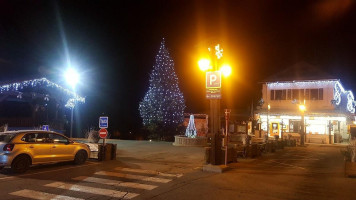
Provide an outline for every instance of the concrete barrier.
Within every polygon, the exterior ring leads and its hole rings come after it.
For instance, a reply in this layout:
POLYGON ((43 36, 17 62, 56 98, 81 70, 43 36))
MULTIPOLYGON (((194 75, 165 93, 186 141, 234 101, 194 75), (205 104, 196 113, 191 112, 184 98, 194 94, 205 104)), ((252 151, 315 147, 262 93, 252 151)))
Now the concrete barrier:
POLYGON ((175 146, 191 146, 202 147, 207 146, 207 137, 201 137, 191 138, 184 136, 175 136, 175 142, 172 144, 175 146))

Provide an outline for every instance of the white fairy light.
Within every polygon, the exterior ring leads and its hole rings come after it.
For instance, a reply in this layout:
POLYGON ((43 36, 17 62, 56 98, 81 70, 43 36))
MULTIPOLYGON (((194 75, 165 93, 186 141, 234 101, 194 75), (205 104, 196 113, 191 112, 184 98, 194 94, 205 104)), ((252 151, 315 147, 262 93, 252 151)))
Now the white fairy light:
MULTIPOLYGON (((45 78, 39 78, 41 79, 24 80, 26 81, 12 83, 8 84, 0 85, 0 93, 11 91, 18 91, 28 87, 32 87, 41 86, 49 87, 58 89, 63 92, 71 98, 75 99, 76 102, 85 103, 85 97, 82 97, 76 93, 65 88, 57 84, 52 82, 45 78)), ((22 97, 22 92, 21 95, 18 95, 18 98, 22 97)))

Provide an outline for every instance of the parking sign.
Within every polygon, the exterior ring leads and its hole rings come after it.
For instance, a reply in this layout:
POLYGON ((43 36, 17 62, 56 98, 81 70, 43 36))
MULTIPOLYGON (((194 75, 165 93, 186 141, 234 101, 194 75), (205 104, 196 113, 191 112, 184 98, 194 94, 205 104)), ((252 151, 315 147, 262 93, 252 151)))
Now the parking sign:
POLYGON ((108 117, 106 116, 103 116, 99 117, 99 128, 108 128, 108 117))
POLYGON ((210 71, 206 72, 206 88, 221 88, 221 72, 219 71, 210 71))

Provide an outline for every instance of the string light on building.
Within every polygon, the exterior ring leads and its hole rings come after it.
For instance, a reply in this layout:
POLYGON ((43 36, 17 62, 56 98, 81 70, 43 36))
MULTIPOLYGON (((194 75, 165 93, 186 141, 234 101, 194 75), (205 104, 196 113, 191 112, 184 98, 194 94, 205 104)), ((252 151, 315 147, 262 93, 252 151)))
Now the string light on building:
POLYGON ((39 79, 25 80, 25 81, 13 83, 8 84, 0 85, 0 93, 12 91, 18 91, 23 89, 32 87, 41 86, 56 88, 63 92, 67 95, 74 99, 78 102, 83 103, 85 103, 85 98, 80 96, 76 93, 65 88, 57 84, 52 82, 45 78, 41 78, 39 79))
POLYGON ((346 91, 338 79, 332 79, 331 80, 327 80, 307 81, 296 81, 280 82, 276 82, 266 83, 267 87, 271 90, 281 90, 287 88, 293 89, 297 89, 322 88, 333 88, 333 98, 332 103, 337 106, 345 106, 344 109, 351 113, 355 113, 355 107, 356 105, 353 93, 350 90, 346 91), (342 102, 344 98, 345 103, 342 103, 342 102))

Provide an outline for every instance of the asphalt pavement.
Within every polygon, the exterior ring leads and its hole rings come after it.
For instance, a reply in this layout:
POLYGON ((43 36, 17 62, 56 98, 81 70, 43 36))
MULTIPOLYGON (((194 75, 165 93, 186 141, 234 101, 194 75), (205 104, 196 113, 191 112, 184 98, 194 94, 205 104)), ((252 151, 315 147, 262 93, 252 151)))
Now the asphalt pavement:
POLYGON ((203 172, 201 167, 204 163, 204 148, 192 147, 175 147, 171 143, 163 142, 135 141, 110 141, 118 144, 117 160, 101 162, 92 159, 83 165, 74 165, 70 162, 32 167, 26 174, 13 174, 7 169, 0 171, 0 199, 174 199, 309 199, 356 199, 356 179, 344 177, 344 161, 339 149, 344 147, 329 145, 308 145, 304 147, 289 147, 272 154, 265 154, 261 157, 254 159, 239 159, 237 163, 229 163, 230 170, 220 174, 215 173, 203 172))

